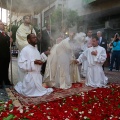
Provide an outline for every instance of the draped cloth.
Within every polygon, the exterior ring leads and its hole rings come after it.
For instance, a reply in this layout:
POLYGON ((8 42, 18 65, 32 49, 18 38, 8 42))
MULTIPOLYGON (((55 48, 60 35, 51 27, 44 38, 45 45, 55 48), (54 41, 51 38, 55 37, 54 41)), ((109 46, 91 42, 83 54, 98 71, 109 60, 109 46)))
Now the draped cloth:
POLYGON ((86 83, 84 83, 88 86, 95 87, 99 87, 106 86, 106 85, 108 82, 108 78, 105 76, 102 66, 105 61, 107 56, 106 53, 105 49, 102 47, 98 46, 96 47, 91 47, 86 50, 81 54, 77 60, 81 63, 85 60, 87 59, 88 63, 87 74, 86 79, 86 83), (91 55, 92 50, 93 51, 96 51, 97 49, 97 56, 91 55))
MULTIPOLYGON (((53 86, 58 88, 67 89, 71 87, 72 85, 72 83, 80 82, 81 80, 79 75, 78 66, 74 64, 71 61, 76 58, 75 57, 74 55, 76 51, 78 52, 81 46, 76 42, 76 38, 75 40, 70 40, 70 38, 67 38, 65 39, 58 44, 55 45, 51 50, 51 54, 48 56, 46 68, 44 78, 44 83, 45 81, 48 85, 53 86)), ((84 35, 86 34, 81 34, 84 35)), ((83 35, 82 37, 84 38, 83 35)))
MULTIPOLYGON (((88 64, 87 60, 84 60, 82 63, 81 71, 81 75, 84 77, 86 77, 87 73, 88 64)), ((84 51, 88 48, 92 46, 92 37, 88 37, 88 35, 85 40, 85 42, 82 48, 83 52, 84 51)))
POLYGON ((31 25, 27 26, 23 25, 25 24, 23 22, 18 29, 16 33, 16 44, 18 48, 19 52, 20 51, 27 45, 28 45, 27 39, 27 35, 31 33, 31 29, 32 31, 32 33, 36 34, 35 30, 34 29, 31 25))
MULTIPOLYGON (((27 26, 23 25, 25 24, 23 22, 19 27, 16 33, 16 44, 19 51, 19 54, 23 48, 28 45, 27 36, 27 35, 31 33, 31 29, 32 31, 32 33, 36 34, 36 33, 32 26, 31 25, 27 26)), ((18 69, 18 81, 22 81, 24 79, 20 79, 22 74, 25 74, 23 73, 21 71, 20 72, 18 67, 18 69)), ((19 55, 18 53, 18 57, 19 59, 19 55)))
POLYGON ((21 72, 20 71, 20 76, 22 81, 19 81, 15 86, 15 90, 19 93, 24 95, 25 96, 34 97, 38 96, 42 96, 46 94, 50 94, 53 90, 52 88, 44 88, 42 85, 42 75, 40 74, 41 66, 42 65, 38 65, 34 64, 34 61, 37 60, 46 60, 47 58, 47 57, 43 52, 40 56, 40 54, 36 47, 31 46, 33 45, 28 44, 27 46, 23 48, 20 54, 18 61, 18 66, 21 72))

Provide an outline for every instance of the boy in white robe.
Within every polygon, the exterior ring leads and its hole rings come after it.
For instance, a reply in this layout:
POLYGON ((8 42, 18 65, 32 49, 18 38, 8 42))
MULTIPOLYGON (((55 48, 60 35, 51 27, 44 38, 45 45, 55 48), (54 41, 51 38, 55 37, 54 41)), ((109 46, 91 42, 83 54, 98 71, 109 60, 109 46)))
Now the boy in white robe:
POLYGON ((102 66, 105 61, 107 56, 106 53, 105 49, 102 47, 98 45, 98 39, 97 37, 93 37, 92 42, 92 46, 94 46, 87 49, 81 54, 77 60, 74 60, 74 63, 81 63, 85 60, 87 59, 88 63, 88 67, 87 71, 86 82, 85 84, 88 86, 95 87, 101 87, 106 86, 107 82, 108 84, 108 79, 105 75, 103 71, 102 66))
POLYGON ((46 51, 45 54, 43 52, 40 56, 40 54, 36 47, 35 46, 37 42, 37 40, 35 34, 29 34, 27 37, 28 42, 29 44, 21 50, 20 56, 18 60, 18 65, 22 74, 21 75, 20 77, 24 78, 23 79, 23 81, 18 82, 15 86, 15 90, 19 93, 24 95, 25 96, 34 97, 38 96, 42 96, 46 94, 50 94, 53 90, 52 88, 44 88, 42 85, 42 75, 40 73, 42 63, 46 61, 47 57, 48 56, 44 55, 49 53, 49 51, 46 51))

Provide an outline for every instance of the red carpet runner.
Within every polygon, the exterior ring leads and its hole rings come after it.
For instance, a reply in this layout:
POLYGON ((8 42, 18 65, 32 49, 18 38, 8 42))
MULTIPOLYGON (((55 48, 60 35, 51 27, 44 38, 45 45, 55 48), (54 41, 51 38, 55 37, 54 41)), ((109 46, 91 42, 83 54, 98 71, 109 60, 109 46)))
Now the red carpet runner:
POLYGON ((15 97, 15 98, 19 100, 22 105, 30 105, 35 104, 33 105, 39 104, 45 102, 53 101, 61 98, 66 98, 64 97, 70 96, 76 94, 80 92, 88 91, 92 89, 93 89, 93 88, 85 86, 81 83, 74 83, 70 89, 65 89, 67 90, 53 88, 54 90, 54 92, 49 95, 45 95, 41 97, 26 97, 22 95, 21 95, 18 93, 13 89, 12 88, 10 89, 13 94, 15 97))

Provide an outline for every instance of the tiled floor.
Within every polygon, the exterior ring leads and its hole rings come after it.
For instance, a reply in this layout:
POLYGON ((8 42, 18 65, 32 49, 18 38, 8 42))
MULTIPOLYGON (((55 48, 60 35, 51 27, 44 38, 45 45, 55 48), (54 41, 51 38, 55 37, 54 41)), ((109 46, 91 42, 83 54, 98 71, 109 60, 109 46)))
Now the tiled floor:
POLYGON ((9 99, 8 95, 5 89, 0 89, 0 101, 8 101, 9 99))
MULTIPOLYGON (((18 75, 17 74, 17 59, 15 58, 13 58, 12 63, 12 67, 13 79, 13 83, 16 84, 17 82, 18 75)), ((8 86, 3 86, 5 87, 4 89, 0 89, 0 101, 8 101, 9 100, 9 96, 8 95, 5 88, 8 88, 10 87, 8 86)), ((11 81, 11 66, 10 64, 9 71, 9 77, 11 81)))

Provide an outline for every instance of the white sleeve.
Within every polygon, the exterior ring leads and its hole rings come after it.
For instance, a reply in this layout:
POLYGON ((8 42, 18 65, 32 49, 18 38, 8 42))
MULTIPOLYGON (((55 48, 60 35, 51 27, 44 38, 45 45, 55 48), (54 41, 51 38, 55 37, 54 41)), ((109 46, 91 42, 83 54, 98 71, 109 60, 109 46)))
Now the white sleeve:
POLYGON ((106 61, 107 55, 106 56, 106 51, 103 47, 103 49, 99 55, 97 57, 96 55, 97 61, 98 63, 102 63, 102 64, 106 61))
POLYGON ((33 60, 35 59, 31 60, 27 57, 27 53, 25 51, 21 51, 18 61, 18 64, 19 68, 23 70, 23 71, 30 72, 35 70, 35 66, 34 61, 36 60, 33 60))
POLYGON ((86 54, 87 54, 87 50, 86 50, 78 57, 77 61, 80 63, 85 62, 83 61, 87 59, 86 54))
POLYGON ((41 61, 44 62, 47 60, 47 56, 43 53, 39 56, 41 57, 41 61))

